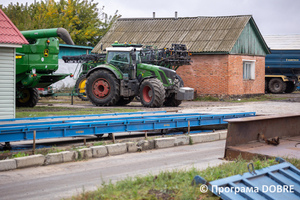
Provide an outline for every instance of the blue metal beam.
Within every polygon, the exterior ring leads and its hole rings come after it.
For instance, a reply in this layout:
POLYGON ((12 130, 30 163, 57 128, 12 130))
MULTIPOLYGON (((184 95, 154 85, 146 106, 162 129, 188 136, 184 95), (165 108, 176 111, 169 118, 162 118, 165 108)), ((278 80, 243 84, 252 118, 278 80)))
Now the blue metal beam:
MULTIPOLYGON (((208 125, 227 124, 222 120, 226 119, 255 116, 255 112, 249 112, 247 113, 220 114, 214 115, 208 115, 196 113, 163 115, 156 116, 150 115, 141 117, 139 116, 130 117, 102 119, 94 119, 86 121, 70 120, 72 121, 62 122, 62 121, 50 123, 39 122, 26 124, 8 124, 0 126, 0 142, 8 142, 24 140, 33 140, 33 132, 36 131, 36 139, 44 139, 51 138, 68 137, 88 135, 135 131, 141 131, 163 129, 179 128, 188 127, 188 121, 191 127, 208 125)), ((136 114, 135 112, 130 114, 136 114)))
POLYGON ((81 115, 63 116, 59 116, 45 117, 41 117, 23 118, 18 118, 4 119, 0 119, 0 122, 20 121, 25 120, 47 120, 52 119, 69 118, 67 119, 76 118, 81 118, 96 117, 113 116, 131 115, 139 115, 137 114, 144 115, 152 114, 163 113, 167 113, 167 111, 155 111, 151 112, 139 112, 121 113, 107 113, 103 114, 85 115, 81 115))

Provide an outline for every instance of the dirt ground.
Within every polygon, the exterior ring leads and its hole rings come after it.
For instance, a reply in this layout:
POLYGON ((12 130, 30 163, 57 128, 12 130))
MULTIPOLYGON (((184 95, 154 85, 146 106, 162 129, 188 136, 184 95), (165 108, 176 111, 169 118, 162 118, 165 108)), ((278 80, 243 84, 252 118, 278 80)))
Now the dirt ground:
MULTIPOLYGON (((134 101, 129 104, 125 106, 118 106, 118 108, 126 108, 139 109, 143 111, 155 111, 162 110, 173 111, 177 110, 180 112, 189 113, 187 112, 210 113, 226 113, 249 112, 255 112, 259 115, 282 114, 286 114, 291 113, 292 114, 300 113, 300 92, 288 94, 282 94, 272 95, 273 97, 280 98, 287 98, 284 100, 258 101, 250 102, 234 102, 236 103, 217 101, 218 102, 198 101, 186 101, 182 103, 179 107, 172 107, 150 108, 146 108, 142 106, 140 102, 134 101)), ((75 107, 86 108, 97 108, 91 102, 87 101, 86 102, 80 101, 74 96, 74 105, 70 105, 70 97, 59 97, 55 99, 48 98, 46 99, 43 98, 38 104, 38 106, 65 107, 70 107, 77 108, 75 107)))

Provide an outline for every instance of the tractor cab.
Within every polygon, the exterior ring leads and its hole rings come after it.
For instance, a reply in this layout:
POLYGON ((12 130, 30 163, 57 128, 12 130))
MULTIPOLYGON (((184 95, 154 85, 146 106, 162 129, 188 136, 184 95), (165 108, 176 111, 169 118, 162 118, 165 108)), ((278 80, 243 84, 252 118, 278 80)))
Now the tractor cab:
POLYGON ((137 64, 141 63, 141 59, 140 54, 141 46, 137 45, 127 44, 120 44, 116 42, 116 43, 112 44, 113 47, 110 47, 106 48, 107 53, 106 62, 116 67, 122 72, 125 81, 126 79, 131 79, 131 80, 136 78, 136 74, 137 64))

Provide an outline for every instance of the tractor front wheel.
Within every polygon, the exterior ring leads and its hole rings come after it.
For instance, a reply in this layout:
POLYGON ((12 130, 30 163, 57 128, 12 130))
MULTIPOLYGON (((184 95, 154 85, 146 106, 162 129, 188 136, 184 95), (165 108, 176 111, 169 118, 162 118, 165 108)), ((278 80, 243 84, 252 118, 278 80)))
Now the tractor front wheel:
POLYGON ((37 104, 39 96, 38 94, 38 90, 35 88, 20 88, 22 89, 18 89, 21 94, 22 97, 16 99, 16 106, 19 107, 33 107, 37 104))
POLYGON ((146 107, 160 107, 162 106, 165 99, 165 90, 163 85, 161 81, 160 81, 156 78, 151 78, 143 81, 140 87, 140 95, 141 103, 146 107))
POLYGON ((87 76, 84 75, 80 76, 77 80, 75 86, 75 90, 77 94, 78 92, 78 97, 83 101, 87 101, 89 100, 87 96, 82 94, 83 93, 87 92, 85 91, 86 83, 86 77, 87 76))
MULTIPOLYGON (((175 93, 171 93, 165 100, 164 105, 166 106, 173 107, 177 107, 183 102, 180 100, 175 99, 176 95, 175 93)), ((175 90, 178 91, 180 87, 184 87, 184 83, 181 77, 177 74, 176 73, 176 77, 174 83, 175 90)))
POLYGON ((86 93, 89 99, 94 105, 99 106, 110 106, 115 105, 118 101, 120 97, 119 90, 119 82, 118 80, 113 73, 110 72, 105 70, 99 70, 94 72, 87 78, 86 87, 86 93))

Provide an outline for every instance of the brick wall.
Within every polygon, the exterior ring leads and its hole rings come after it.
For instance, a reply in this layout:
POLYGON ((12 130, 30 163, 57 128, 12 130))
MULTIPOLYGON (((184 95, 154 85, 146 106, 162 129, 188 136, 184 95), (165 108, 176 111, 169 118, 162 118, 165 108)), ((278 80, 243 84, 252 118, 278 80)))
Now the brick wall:
POLYGON ((264 90, 265 58, 260 56, 229 55, 192 55, 193 63, 190 65, 178 67, 180 68, 176 71, 182 78, 186 86, 194 88, 197 92, 197 95, 214 95, 218 96, 229 95, 261 94, 263 94, 264 90), (243 80, 243 60, 255 60, 255 80, 243 80))

